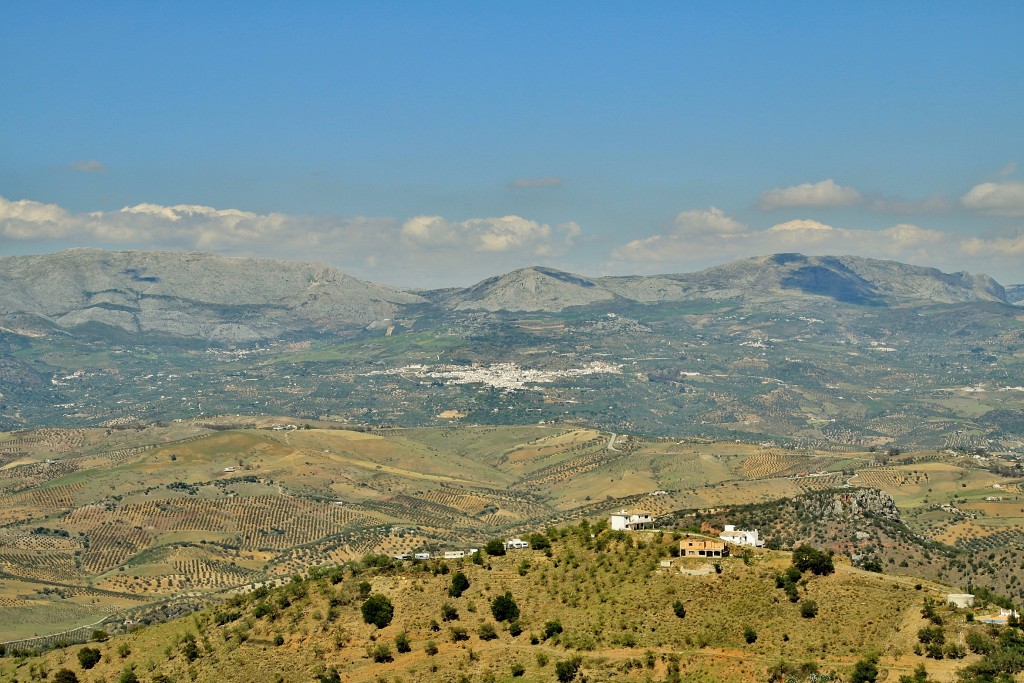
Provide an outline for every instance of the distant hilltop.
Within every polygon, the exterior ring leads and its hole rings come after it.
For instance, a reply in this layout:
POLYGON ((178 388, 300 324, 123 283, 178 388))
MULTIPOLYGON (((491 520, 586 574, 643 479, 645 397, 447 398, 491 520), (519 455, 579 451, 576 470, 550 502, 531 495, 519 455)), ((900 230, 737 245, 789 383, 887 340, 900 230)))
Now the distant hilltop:
POLYGON ((699 300, 733 300, 776 305, 789 311, 810 300, 826 300, 856 306, 981 302, 1012 303, 1024 299, 1024 287, 1017 285, 1007 290, 987 275, 943 272, 936 269, 860 257, 781 254, 751 258, 694 273, 590 278, 545 267, 528 267, 490 278, 468 288, 414 292, 359 280, 327 265, 264 259, 234 258, 198 253, 77 249, 49 255, 0 258, 0 324, 9 331, 30 334, 102 332, 153 337, 197 338, 220 343, 241 343, 319 332, 331 332, 379 324, 413 310, 458 314, 469 311, 554 312, 615 302, 646 304, 699 300))

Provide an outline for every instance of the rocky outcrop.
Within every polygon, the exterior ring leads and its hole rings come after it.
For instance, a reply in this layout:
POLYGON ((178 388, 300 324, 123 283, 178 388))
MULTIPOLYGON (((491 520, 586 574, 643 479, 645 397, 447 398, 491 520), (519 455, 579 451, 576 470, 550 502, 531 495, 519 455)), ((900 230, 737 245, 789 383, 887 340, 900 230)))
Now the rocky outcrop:
POLYGON ((812 513, 819 515, 821 519, 843 521, 868 518, 878 518, 901 521, 900 513, 892 497, 886 492, 875 489, 854 489, 847 492, 833 492, 816 500, 813 495, 805 498, 805 503, 812 513))

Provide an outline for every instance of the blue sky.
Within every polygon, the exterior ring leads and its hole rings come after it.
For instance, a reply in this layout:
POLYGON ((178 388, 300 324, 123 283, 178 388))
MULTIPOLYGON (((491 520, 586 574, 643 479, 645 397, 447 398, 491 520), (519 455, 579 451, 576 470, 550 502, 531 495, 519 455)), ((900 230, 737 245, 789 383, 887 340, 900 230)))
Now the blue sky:
POLYGON ((6 3, 0 34, 0 254, 42 253, 75 246, 197 250, 329 262, 358 277, 406 286, 456 286, 520 266, 542 264, 592 275, 689 271, 747 256, 782 251, 862 255, 991 274, 1004 283, 1024 282, 1024 85, 1024 2, 785 3, 208 3, 6 3))

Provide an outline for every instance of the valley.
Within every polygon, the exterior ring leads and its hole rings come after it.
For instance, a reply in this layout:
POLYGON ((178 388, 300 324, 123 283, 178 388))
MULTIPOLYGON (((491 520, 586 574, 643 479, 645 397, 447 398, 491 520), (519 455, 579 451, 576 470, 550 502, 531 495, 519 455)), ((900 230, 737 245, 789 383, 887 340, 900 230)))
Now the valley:
MULTIPOLYGON (((24 660, 55 645, 91 641, 99 629, 142 658, 105 652, 102 677, 143 668, 153 680, 221 680, 229 669, 244 679, 251 646, 276 648, 281 680, 333 680, 327 661, 353 680, 552 679, 551 659, 575 663, 590 680, 762 680, 764 676, 842 675, 873 650, 887 671, 908 675, 925 660, 914 652, 921 602, 968 590, 1004 605, 1024 600, 1024 312, 991 279, 866 259, 776 254, 690 274, 629 278, 589 278, 544 268, 523 269, 461 289, 403 292, 353 280, 327 267, 193 255, 76 253, 9 261, 0 292, 0 611, 10 672, 67 663, 68 648, 24 660), (508 588, 529 606, 524 627, 538 633, 552 614, 564 614, 571 636, 529 644, 473 621, 487 637, 442 648, 426 611, 444 607, 414 595, 438 592, 446 553, 484 587, 480 606, 508 588), (376 635, 345 614, 359 602, 352 586, 364 572, 399 605, 403 632, 422 649, 429 640, 442 654, 371 663, 376 635), (836 554, 836 575, 801 584, 830 624, 823 633, 790 612, 774 585, 794 549, 808 543, 836 554), (674 557, 673 543, 686 534, 717 534, 727 523, 760 530, 767 548, 727 559, 719 572, 674 557), (641 597, 654 585, 666 596, 683 596, 701 615, 669 627, 641 597), (546 535, 556 550, 471 560, 490 540, 546 535), (609 513, 638 508, 655 517, 657 532, 606 536, 609 513), (262 624, 267 612, 251 599, 300 601, 284 624, 262 624), (751 610, 776 615, 758 627, 767 637, 744 643, 741 621, 751 610), (176 646, 199 637, 206 662, 180 661, 176 646), (266 290, 247 281, 280 268, 279 278, 266 290), (172 642, 158 662, 148 638, 172 642), (602 578, 614 566, 637 568, 633 575, 602 578), (340 577, 340 594, 324 584, 324 575, 340 577), (56 279, 56 299, 42 285, 56 279)), ((953 680, 960 652, 926 659, 934 680, 953 680)), ((951 640, 971 629, 963 612, 946 610, 951 640)))

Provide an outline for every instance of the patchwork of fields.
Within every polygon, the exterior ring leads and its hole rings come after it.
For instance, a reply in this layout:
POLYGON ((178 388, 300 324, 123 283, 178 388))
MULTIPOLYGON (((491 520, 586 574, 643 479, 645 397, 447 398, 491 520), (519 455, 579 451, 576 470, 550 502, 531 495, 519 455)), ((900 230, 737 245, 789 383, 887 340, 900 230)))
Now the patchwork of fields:
POLYGON ((772 501, 851 485, 883 489, 893 496, 912 528, 923 537, 972 551, 1024 547, 1024 511, 1018 480, 990 471, 1010 464, 936 452, 887 456, 871 452, 834 453, 783 449, 770 445, 645 438, 570 426, 462 427, 353 431, 325 422, 294 424, 283 418, 219 418, 127 429, 50 429, 0 434, 0 612, 11 638, 31 637, 89 623, 143 603, 201 599, 203 595, 288 577, 313 565, 356 558, 370 552, 390 555, 476 547, 490 538, 519 534, 627 508, 642 508, 655 515, 772 501))

